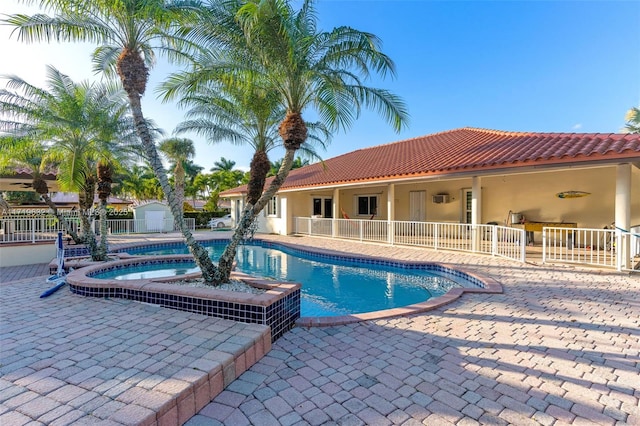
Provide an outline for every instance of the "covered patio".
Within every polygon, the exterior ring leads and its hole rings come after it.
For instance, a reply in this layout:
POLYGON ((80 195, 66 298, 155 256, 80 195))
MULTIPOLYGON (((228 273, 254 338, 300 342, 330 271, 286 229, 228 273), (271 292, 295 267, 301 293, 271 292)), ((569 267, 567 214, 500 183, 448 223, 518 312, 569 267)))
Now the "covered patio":
MULTIPOLYGON (((259 217, 260 231, 282 234, 315 232, 301 226, 300 218, 312 219, 331 231, 326 236, 398 243, 413 230, 420 230, 414 241, 424 236, 447 240, 450 248, 501 255, 504 241, 520 246, 507 257, 521 259, 527 243, 540 247, 557 261, 578 262, 630 270, 634 268, 640 236, 640 136, 629 134, 581 134, 510 132, 470 128, 463 128, 355 151, 292 171, 265 213, 259 217), (348 233, 355 223, 361 230, 374 229, 371 236, 355 237, 348 233), (606 256, 591 256, 606 251, 606 256)), ((234 202, 233 214, 239 216, 243 210, 246 187, 238 187, 221 194, 234 202)))

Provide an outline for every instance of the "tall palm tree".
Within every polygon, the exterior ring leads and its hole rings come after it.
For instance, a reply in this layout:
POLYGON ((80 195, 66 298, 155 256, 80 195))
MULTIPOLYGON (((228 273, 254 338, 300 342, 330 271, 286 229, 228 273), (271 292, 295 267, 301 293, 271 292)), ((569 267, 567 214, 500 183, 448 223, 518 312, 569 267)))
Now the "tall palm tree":
POLYGON ((640 133, 640 108, 633 107, 626 113, 625 118, 626 123, 625 128, 622 130, 627 133, 640 133))
MULTIPOLYGON (((406 123, 408 115, 402 100, 386 90, 368 87, 362 82, 372 74, 395 75, 395 68, 391 59, 380 50, 380 42, 376 36, 347 27, 338 27, 328 32, 318 30, 316 13, 311 0, 304 0, 299 10, 294 9, 289 0, 229 0, 210 4, 203 19, 187 36, 193 40, 193 44, 202 46, 213 52, 217 60, 217 67, 209 71, 209 75, 232 87, 253 86, 274 94, 285 116, 280 122, 278 130, 285 149, 282 165, 266 190, 250 196, 230 243, 219 260, 217 281, 227 281, 235 255, 235 249, 257 216, 284 182, 291 168, 296 153, 308 139, 310 129, 301 114, 308 109, 314 109, 325 126, 332 131, 348 129, 364 107, 376 109, 398 132, 406 123)), ((269 170, 268 160, 262 157, 261 162, 265 175, 269 170)))
MULTIPOLYGON (((255 150, 251 161, 248 197, 253 204, 262 193, 270 165, 267 152, 279 145, 277 129, 284 116, 284 110, 280 105, 276 92, 252 83, 233 81, 225 81, 225 74, 216 73, 219 66, 218 58, 206 49, 204 54, 197 56, 190 71, 173 74, 160 88, 167 99, 182 95, 179 105, 191 107, 186 114, 187 120, 177 126, 176 133, 193 132, 206 137, 207 142, 214 143, 229 141, 238 145, 249 145, 255 150)), ((319 158, 310 143, 323 146, 328 134, 318 123, 308 124, 312 130, 307 144, 303 148, 310 157, 319 158), (324 131, 322 136, 318 136, 319 131, 324 131)), ((221 169, 232 168, 235 163, 223 158, 218 163, 221 169)))
MULTIPOLYGON (((177 127, 176 132, 195 132, 206 137, 208 142, 213 143, 224 141, 252 146, 254 152, 250 166, 247 201, 251 205, 255 204, 263 193, 266 180, 271 165, 267 153, 281 143, 278 134, 278 126, 285 116, 285 111, 281 104, 278 94, 267 82, 260 82, 255 74, 248 73, 241 75, 246 79, 228 80, 225 63, 229 58, 220 59, 216 53, 204 48, 195 57, 190 70, 172 75, 161 87, 166 99, 182 94, 180 105, 192 107, 186 114, 187 120, 177 127)), ((308 123, 311 131, 302 148, 310 157, 319 158, 311 143, 324 147, 329 134, 321 123, 308 123)), ((218 263, 224 272, 213 275, 220 281, 228 280, 233 257, 222 257, 218 263)), ((226 251, 234 253, 241 239, 235 238, 227 246, 226 251)), ((229 167, 229 164, 221 163, 221 167, 229 167)))
POLYGON ((185 163, 195 156, 195 148, 192 140, 185 138, 174 138, 163 139, 158 145, 158 149, 171 161, 175 164, 173 171, 175 196, 180 208, 181 219, 183 215, 184 194, 185 188, 185 163))
POLYGON ((93 55, 96 70, 105 71, 109 76, 117 73, 127 94, 137 131, 147 160, 154 171, 167 198, 175 220, 206 281, 212 281, 210 274, 215 268, 205 249, 199 245, 187 227, 180 214, 180 207, 172 191, 148 125, 143 115, 141 99, 146 90, 150 70, 155 58, 153 43, 163 39, 172 25, 177 26, 198 1, 183 0, 39 0, 40 6, 55 13, 54 18, 40 14, 34 16, 12 15, 3 22, 15 27, 19 38, 27 42, 38 41, 72 41, 93 42, 99 45, 93 55))

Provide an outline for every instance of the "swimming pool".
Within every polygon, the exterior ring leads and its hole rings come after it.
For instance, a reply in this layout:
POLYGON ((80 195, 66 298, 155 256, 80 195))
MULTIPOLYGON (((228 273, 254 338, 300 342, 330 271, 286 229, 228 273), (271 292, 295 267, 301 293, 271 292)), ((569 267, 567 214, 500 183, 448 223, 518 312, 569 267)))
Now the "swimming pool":
MULTIPOLYGON (((430 264, 408 264, 343 256, 322 255, 265 242, 241 245, 238 249, 236 269, 247 274, 272 278, 276 280, 297 282, 302 284, 301 297, 301 317, 337 316, 383 310, 415 304, 444 294, 454 287, 478 287, 477 283, 455 274, 432 270, 430 264)), ((157 265, 140 269, 132 268, 113 270, 94 275, 94 278, 124 279, 154 278, 198 271, 194 264, 167 265, 157 265)), ((124 249, 128 254, 154 256, 172 254, 185 254, 189 252, 184 245, 175 243, 124 249)), ((220 256, 227 242, 218 240, 202 243, 215 261, 220 256)))

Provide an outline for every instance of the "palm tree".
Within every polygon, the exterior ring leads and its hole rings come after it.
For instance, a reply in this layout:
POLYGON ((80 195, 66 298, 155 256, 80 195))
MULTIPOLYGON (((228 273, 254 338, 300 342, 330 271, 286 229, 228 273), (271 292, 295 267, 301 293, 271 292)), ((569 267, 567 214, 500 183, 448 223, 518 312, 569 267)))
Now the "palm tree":
POLYGON ((171 138, 163 140, 159 143, 158 148, 171 161, 175 164, 173 171, 175 185, 174 183, 175 196, 180 208, 180 216, 182 219, 183 213, 184 196, 185 186, 185 163, 195 156, 195 148, 192 140, 184 138, 171 138))
MULTIPOLYGON (((77 84, 53 67, 47 68, 49 90, 39 89, 16 77, 10 77, 7 86, 16 90, 0 92, 3 109, 13 120, 8 125, 13 127, 7 130, 11 136, 28 144, 38 141, 44 149, 41 161, 56 167, 57 179, 62 190, 78 192, 83 241, 88 247, 93 260, 106 260, 106 239, 98 246, 89 219, 92 214, 95 190, 98 181, 96 169, 98 162, 109 163, 127 162, 128 146, 134 141, 135 131, 122 91, 115 86, 84 83, 77 84), (120 149, 114 149, 117 143, 120 149)), ((101 222, 106 234, 106 213, 101 222)))
MULTIPOLYGON (((278 126, 284 117, 284 110, 280 104, 277 92, 266 84, 262 84, 248 76, 251 81, 237 80, 227 80, 225 72, 219 74, 220 62, 217 56, 206 49, 193 62, 191 71, 174 74, 161 88, 167 99, 174 97, 179 93, 184 94, 179 105, 192 107, 186 114, 188 119, 177 127, 176 132, 193 132, 205 136, 210 143, 229 141, 235 144, 246 144, 255 149, 250 166, 247 201, 251 204, 255 204, 263 193, 266 180, 271 164, 267 152, 279 145, 278 126)), ((311 132, 302 149, 311 157, 320 158, 310 143, 323 146, 329 135, 325 128, 319 123, 310 123, 311 132)), ((222 170, 233 167, 234 163, 222 158, 217 168, 222 170)), ((234 252, 240 240, 236 238, 226 249, 234 252)), ((229 279, 229 273, 213 274, 224 282, 229 279)), ((221 258, 219 263, 225 272, 227 258, 221 258)))
MULTIPOLYGON (((51 212, 61 224, 66 233, 71 236, 74 241, 78 243, 82 243, 82 238, 75 232, 75 228, 58 209, 56 204, 52 201, 49 195, 49 187, 43 175, 49 172, 55 172, 45 159, 46 152, 47 148, 41 140, 34 141, 26 138, 7 135, 2 135, 0 138, 0 172, 5 173, 15 173, 15 169, 20 169, 30 174, 32 178, 31 187, 49 207, 51 212)), ((7 129, 7 122, 0 120, 0 129, 7 129)), ((0 101, 0 107, 4 103, 0 101)), ((0 99, 3 95, 4 94, 0 94, 0 99)))
POLYGON ((626 123, 625 128, 622 130, 627 133, 640 133, 640 108, 633 107, 626 113, 625 118, 626 123))
MULTIPOLYGON (((285 148, 285 154, 280 168, 267 189, 248 197, 247 204, 230 243, 220 259, 218 281, 228 280, 237 246, 259 213, 282 185, 290 170, 296 153, 308 139, 310 129, 302 116, 303 110, 314 109, 325 126, 332 131, 348 129, 364 107, 376 109, 398 131, 406 124, 407 112, 404 103, 389 91, 365 86, 362 80, 374 73, 384 76, 395 74, 394 63, 380 49, 380 42, 374 35, 346 27, 339 27, 327 32, 317 30, 317 16, 311 0, 304 0, 301 7, 297 12, 288 0, 230 0, 209 5, 204 21, 198 23, 189 35, 194 40, 193 44, 208 49, 217 58, 216 67, 208 71, 208 75, 223 82, 226 87, 245 87, 245 94, 255 87, 274 97, 285 117, 279 121, 278 131, 285 148)), ((265 156, 259 160, 265 174, 270 170, 268 160, 265 156)))
POLYGON ((138 201, 153 199, 162 199, 165 194, 158 194, 159 183, 153 171, 147 166, 136 164, 129 169, 123 170, 117 170, 116 179, 120 183, 116 188, 115 193, 122 196, 132 198, 138 201))
POLYGON ((214 164, 214 168, 213 166, 210 170, 211 172, 224 171, 231 171, 235 168, 236 162, 232 160, 227 160, 226 158, 222 157, 219 161, 215 161, 214 164))
POLYGON ((109 75, 117 74, 128 97, 137 132, 148 162, 154 171, 167 198, 177 225, 181 231, 190 250, 206 281, 212 281, 210 274, 215 268, 205 249, 199 245, 187 227, 180 213, 181 209, 172 191, 148 125, 143 115, 141 99, 146 90, 150 70, 155 58, 152 42, 163 40, 172 25, 177 26, 198 1, 162 0, 40 0, 41 7, 52 10, 57 16, 51 17, 40 14, 32 16, 12 15, 3 22, 15 27, 19 38, 27 42, 38 41, 71 41, 94 42, 100 46, 92 54, 96 70, 105 72, 109 75))
MULTIPOLYGON (((308 159, 303 159, 299 157, 295 157, 294 161, 292 163, 291 169, 300 168, 310 164, 308 159)), ((275 176, 281 167, 282 163, 281 159, 271 163, 270 170, 268 176, 275 176)))

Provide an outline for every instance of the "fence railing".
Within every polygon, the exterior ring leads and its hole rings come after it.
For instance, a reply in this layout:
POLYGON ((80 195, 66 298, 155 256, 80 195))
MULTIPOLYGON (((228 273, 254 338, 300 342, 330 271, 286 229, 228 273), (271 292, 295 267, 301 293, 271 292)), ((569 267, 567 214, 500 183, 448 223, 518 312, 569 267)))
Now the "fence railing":
POLYGON ((544 227, 543 232, 543 262, 577 263, 609 268, 614 268, 618 270, 632 270, 640 264, 640 259, 636 259, 640 254, 640 234, 616 229, 559 228, 551 227, 544 227), (626 252, 627 259, 623 258, 626 252))
MULTIPOLYGON (((37 217, 4 217, 0 219, 0 243, 5 243, 28 242, 34 243, 40 241, 50 241, 55 239, 59 231, 65 232, 62 226, 56 218, 52 216, 39 216, 37 217)), ((79 220, 77 216, 70 216, 65 218, 72 226, 73 230, 77 232, 79 228, 79 220)))
MULTIPOLYGON (((59 221, 54 216, 22 217, 5 217, 0 218, 0 243, 33 243, 41 241, 51 241, 55 239, 59 231, 66 233, 59 221)), ((150 221, 129 219, 115 219, 106 221, 109 234, 118 234, 122 235, 144 233, 171 232, 179 230, 171 220, 150 221)), ((78 215, 66 217, 75 232, 79 232, 80 227, 78 215)), ((190 230, 195 230, 195 218, 185 218, 185 223, 190 230)), ((94 232, 99 233, 99 221, 92 219, 94 232)))
MULTIPOLYGON (((164 232, 170 232, 179 231, 179 229, 171 219, 167 219, 155 221, 147 221, 143 219, 116 219, 107 221, 107 227, 110 235, 125 234, 153 233, 164 232)), ((190 230, 195 230, 195 218, 185 218, 185 223, 190 230)), ((94 227, 99 228, 99 222, 97 220, 94 227)))
POLYGON ((372 242, 387 243, 393 245, 402 245, 426 247, 435 249, 451 250, 489 254, 525 262, 525 234, 524 230, 493 225, 475 225, 455 223, 396 221, 341 219, 294 217, 294 232, 298 234, 313 235, 372 242))

